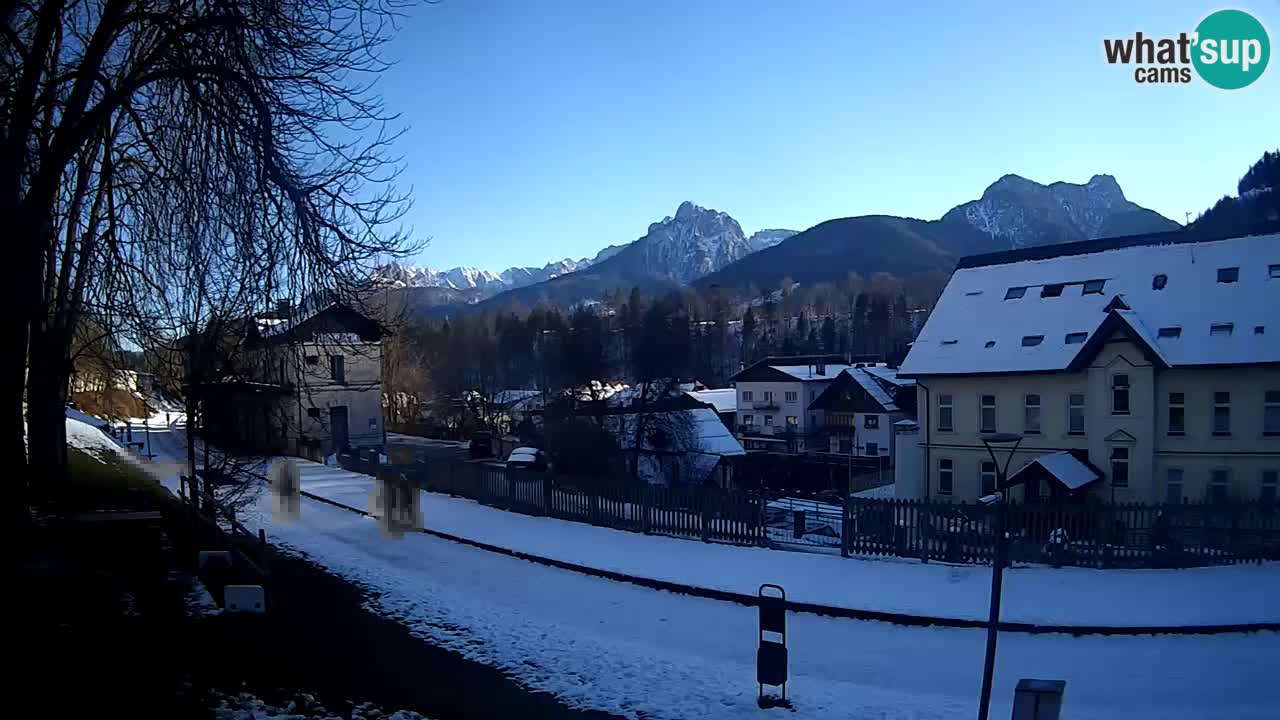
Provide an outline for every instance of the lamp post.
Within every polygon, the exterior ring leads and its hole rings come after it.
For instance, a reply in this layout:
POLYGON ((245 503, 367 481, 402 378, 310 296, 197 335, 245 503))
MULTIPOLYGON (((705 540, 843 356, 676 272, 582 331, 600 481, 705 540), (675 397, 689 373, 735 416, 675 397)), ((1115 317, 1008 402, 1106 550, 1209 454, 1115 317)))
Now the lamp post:
POLYGON ((982 436, 982 441, 990 456, 996 471, 995 506, 995 537, 989 617, 980 703, 978 716, 979 720, 987 720, 992 687, 1000 608, 1005 549, 1004 507, 1007 499, 1007 472, 1008 466, 1022 439, 1022 435, 1011 433, 996 433, 982 436), (993 445, 1005 446, 1012 444, 1003 466, 997 460, 993 445))

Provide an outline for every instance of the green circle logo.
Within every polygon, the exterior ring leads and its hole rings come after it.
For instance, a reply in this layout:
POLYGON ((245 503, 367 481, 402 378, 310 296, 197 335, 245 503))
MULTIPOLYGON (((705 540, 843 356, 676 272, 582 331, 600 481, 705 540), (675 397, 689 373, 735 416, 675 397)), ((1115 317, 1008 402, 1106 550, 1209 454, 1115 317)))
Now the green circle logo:
POLYGON ((1197 72, 1204 81, 1218 88, 1232 90, 1248 86, 1261 76, 1269 61, 1270 49, 1269 38, 1262 24, 1250 14, 1239 10, 1230 9, 1214 12, 1201 21, 1196 30, 1197 38, 1192 60, 1197 72))

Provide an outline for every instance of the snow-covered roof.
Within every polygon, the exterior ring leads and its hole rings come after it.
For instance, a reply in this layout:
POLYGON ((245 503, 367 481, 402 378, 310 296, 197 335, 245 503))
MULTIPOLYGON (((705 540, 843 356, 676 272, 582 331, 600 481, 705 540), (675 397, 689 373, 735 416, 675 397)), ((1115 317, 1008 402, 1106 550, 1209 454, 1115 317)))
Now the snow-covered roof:
POLYGON ((713 405, 717 413, 727 413, 736 411, 736 390, 732 388, 725 389, 710 389, 698 391, 687 391, 688 395, 696 400, 713 405))
POLYGON ((800 381, 831 381, 844 370, 853 370, 854 366, 845 364, 828 364, 824 366, 822 374, 817 372, 818 367, 815 363, 807 365, 770 365, 769 367, 789 375, 800 381))
POLYGON ((848 372, 853 378, 875 401, 881 405, 886 412, 896 412, 898 408, 893 397, 875 377, 866 372, 866 368, 858 368, 848 372))
POLYGON ((1041 259, 1031 259, 957 269, 898 372, 913 375, 1054 371, 1068 368, 1106 318, 1109 305, 1146 342, 1167 366, 1280 362, 1280 327, 1275 310, 1280 303, 1280 234, 1211 241, 1140 245, 1041 259), (1219 269, 1230 280, 1232 267, 1238 269, 1235 281, 1219 282, 1219 269), (1111 305, 1118 296, 1123 305, 1111 305))
MULTIPOLYGON (((657 418, 649 421, 653 427, 668 427, 677 428, 686 422, 690 438, 687 447, 676 446, 669 449, 676 451, 687 451, 712 455, 736 456, 746 454, 741 445, 724 424, 714 410, 706 408, 655 413, 657 418), (686 418, 676 418, 680 414, 686 418)), ((606 416, 606 425, 612 432, 622 448, 629 449, 634 447, 634 431, 637 415, 632 412, 606 416)), ((679 445, 685 444, 682 438, 672 438, 679 445)))
POLYGON ((1033 465, 1038 465, 1047 471, 1066 487, 1072 490, 1077 490, 1101 478, 1098 472, 1081 461, 1068 451, 1060 451, 1043 455, 1027 463, 1010 477, 1010 482, 1022 472, 1033 465))
POLYGON ((862 369, 875 376, 885 381, 901 387, 915 387, 916 381, 912 378, 903 378, 898 376, 898 369, 889 367, 882 364, 865 365, 862 369))

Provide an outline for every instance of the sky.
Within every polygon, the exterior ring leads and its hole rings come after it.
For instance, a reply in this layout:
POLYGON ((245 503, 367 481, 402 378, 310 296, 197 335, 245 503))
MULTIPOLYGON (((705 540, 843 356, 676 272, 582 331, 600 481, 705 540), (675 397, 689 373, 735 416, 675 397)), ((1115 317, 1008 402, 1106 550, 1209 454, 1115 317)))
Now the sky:
MULTIPOLYGON (((1244 90, 1222 91, 1196 80, 1191 85, 1138 85, 1130 68, 1106 65, 1103 37, 1174 36, 1223 6, 1215 2, 1078 0, 1069 3, 903 2, 740 0, 442 0, 410 9, 386 55, 398 63, 378 81, 383 100, 405 131, 394 147, 404 166, 398 183, 414 200, 405 222, 414 239, 430 241, 412 263, 438 268, 466 265, 495 269, 594 255, 603 246, 632 241, 686 200, 731 214, 748 234, 762 228, 804 229, 833 217, 888 214, 934 219, 1010 172, 1041 182, 1084 182, 1096 173, 1114 174, 1129 199, 1181 222, 1227 193, 1264 150, 1280 148, 1280 60, 1244 90)), ((1280 36, 1280 0, 1254 0, 1237 6, 1261 20, 1274 43, 1280 36)))

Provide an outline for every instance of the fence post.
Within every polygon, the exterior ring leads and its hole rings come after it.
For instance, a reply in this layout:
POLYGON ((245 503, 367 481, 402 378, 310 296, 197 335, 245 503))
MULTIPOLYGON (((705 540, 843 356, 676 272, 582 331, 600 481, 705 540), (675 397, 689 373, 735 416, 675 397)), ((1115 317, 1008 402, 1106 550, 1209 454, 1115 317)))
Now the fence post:
POLYGON ((843 494, 842 502, 841 533, 841 557, 849 557, 850 535, 849 527, 851 518, 850 496, 847 492, 843 494))
POLYGON ((704 488, 700 488, 697 495, 700 507, 701 539, 704 542, 710 542, 710 502, 713 497, 710 490, 704 488))
POLYGON ((650 510, 652 502, 651 497, 651 486, 646 483, 641 488, 640 496, 641 506, 641 530, 643 534, 650 534, 651 528, 650 510))
POLYGON ((516 486, 515 471, 509 467, 504 467, 505 475, 506 475, 508 496, 507 509, 514 509, 516 504, 517 495, 516 494, 516 486))
POLYGON ((554 490, 554 475, 547 471, 542 480, 543 502, 543 516, 552 516, 552 506, 554 490))
POLYGON ((914 501, 918 503, 920 525, 919 530, 922 544, 921 555, 922 563, 926 564, 930 561, 931 555, 931 536, 930 501, 926 499, 914 501))
POLYGON ((594 525, 599 525, 599 488, 594 488, 590 495, 590 523, 594 525))

